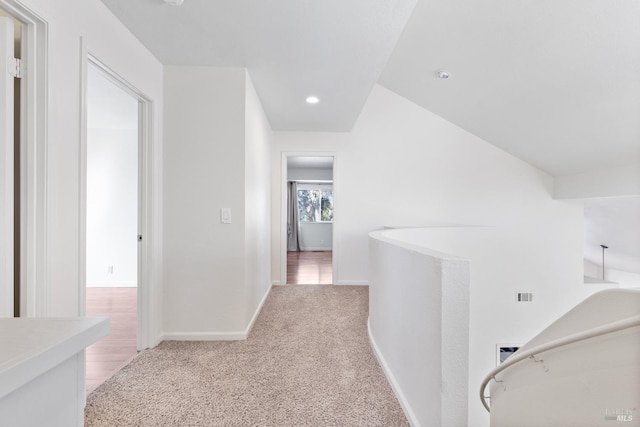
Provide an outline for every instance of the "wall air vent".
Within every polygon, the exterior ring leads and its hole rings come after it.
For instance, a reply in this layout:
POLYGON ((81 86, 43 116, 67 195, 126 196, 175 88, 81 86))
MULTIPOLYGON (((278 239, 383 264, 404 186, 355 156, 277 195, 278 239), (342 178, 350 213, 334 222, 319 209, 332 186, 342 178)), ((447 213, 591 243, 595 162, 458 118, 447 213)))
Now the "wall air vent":
POLYGON ((518 292, 516 296, 516 301, 519 302, 533 302, 533 295, 532 293, 524 292, 518 292))

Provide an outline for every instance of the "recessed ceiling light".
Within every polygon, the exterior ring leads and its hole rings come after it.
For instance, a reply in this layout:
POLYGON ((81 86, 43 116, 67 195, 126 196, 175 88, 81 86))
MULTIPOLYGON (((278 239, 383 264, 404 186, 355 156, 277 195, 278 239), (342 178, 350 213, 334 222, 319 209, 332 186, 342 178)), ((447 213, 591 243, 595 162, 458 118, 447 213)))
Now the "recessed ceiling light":
POLYGON ((441 70, 437 70, 436 73, 437 77, 441 79, 448 79, 451 77, 451 73, 450 72, 446 70, 440 69, 441 70))
POLYGON ((184 0, 164 0, 165 2, 166 3, 173 6, 179 6, 183 4, 184 0))
POLYGON ((306 98, 306 102, 310 104, 315 104, 319 102, 319 98, 315 96, 310 96, 306 98))

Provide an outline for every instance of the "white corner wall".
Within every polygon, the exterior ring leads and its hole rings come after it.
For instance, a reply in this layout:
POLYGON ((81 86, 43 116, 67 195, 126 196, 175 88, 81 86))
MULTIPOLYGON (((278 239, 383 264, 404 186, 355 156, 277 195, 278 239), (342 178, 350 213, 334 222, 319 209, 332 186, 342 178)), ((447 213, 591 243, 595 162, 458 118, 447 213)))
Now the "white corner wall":
POLYGON ((374 351, 412 426, 437 427, 462 427, 468 425, 469 372, 469 281, 470 275, 469 260, 428 250, 422 246, 408 244, 402 240, 403 230, 387 230, 369 233, 370 250, 369 335, 374 351))
POLYGON ((230 68, 166 66, 165 71, 165 160, 164 166, 165 200, 164 210, 165 226, 164 268, 164 339, 245 339, 258 310, 270 287, 269 276, 270 244, 269 240, 270 166, 269 161, 271 129, 245 68, 230 68), (220 208, 231 208, 231 224, 221 223, 220 208))
POLYGON ((245 322, 250 326, 271 286, 270 282, 271 272, 271 247, 270 236, 271 211, 270 207, 271 199, 271 169, 270 157, 273 133, 250 77, 247 72, 245 92, 246 101, 245 108, 245 219, 245 282, 248 294, 247 310, 245 316, 245 322))
MULTIPOLYGON (((151 120, 153 125, 150 157, 152 164, 150 188, 150 208, 157 213, 149 226, 154 238, 148 257, 150 261, 149 279, 152 289, 160 289, 162 282, 159 260, 162 246, 161 225, 161 211, 162 107, 162 65, 99 0, 21 0, 21 4, 32 10, 48 23, 47 59, 48 63, 48 100, 39 100, 47 103, 46 206, 46 235, 45 308, 38 315, 47 316, 75 316, 79 314, 80 275, 79 255, 80 211, 80 117, 81 65, 82 61, 81 40, 88 51, 150 99, 153 105, 151 120)), ((154 309, 154 322, 158 320, 159 312, 154 309)), ((155 325, 149 325, 154 336, 155 325)), ((156 295, 150 288, 150 295, 156 295)), ((150 303, 155 307, 156 301, 150 303)))
POLYGON ((244 146, 245 122, 245 70, 236 68, 190 67, 166 66, 165 70, 164 91, 165 98, 164 219, 164 337, 184 339, 189 336, 204 339, 215 335, 244 330, 245 311, 244 260, 245 195, 244 146), (220 208, 231 208, 232 224, 222 224, 220 218, 220 208))

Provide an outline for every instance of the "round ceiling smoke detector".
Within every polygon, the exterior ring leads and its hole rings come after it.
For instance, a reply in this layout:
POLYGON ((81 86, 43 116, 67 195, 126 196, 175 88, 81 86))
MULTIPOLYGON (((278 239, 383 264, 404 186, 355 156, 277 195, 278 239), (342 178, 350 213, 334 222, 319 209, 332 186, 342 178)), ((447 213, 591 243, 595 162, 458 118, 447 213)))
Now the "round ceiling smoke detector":
POLYGON ((436 76, 441 79, 448 79, 451 77, 451 73, 449 71, 441 69, 436 71, 436 76))
POLYGON ((184 0, 164 0, 165 3, 174 6, 179 6, 183 4, 184 0))

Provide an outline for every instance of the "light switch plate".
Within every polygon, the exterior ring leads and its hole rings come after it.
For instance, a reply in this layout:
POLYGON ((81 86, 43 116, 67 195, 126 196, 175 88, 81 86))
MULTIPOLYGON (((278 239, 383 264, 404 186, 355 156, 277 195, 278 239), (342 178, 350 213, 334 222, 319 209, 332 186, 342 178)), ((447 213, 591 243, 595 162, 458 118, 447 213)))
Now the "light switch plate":
POLYGON ((221 223, 226 224, 230 224, 231 222, 231 209, 229 208, 221 208, 221 223))

